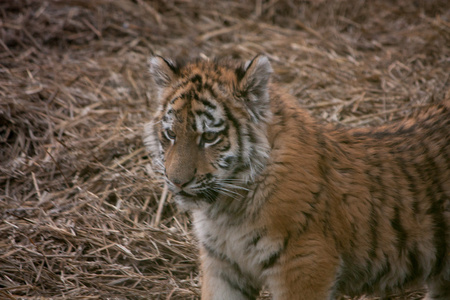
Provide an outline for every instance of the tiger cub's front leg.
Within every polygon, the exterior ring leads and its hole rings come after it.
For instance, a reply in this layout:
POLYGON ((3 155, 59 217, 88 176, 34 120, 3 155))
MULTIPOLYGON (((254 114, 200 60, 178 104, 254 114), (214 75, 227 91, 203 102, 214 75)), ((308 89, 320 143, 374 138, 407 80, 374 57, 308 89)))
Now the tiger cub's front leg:
POLYGON ((218 256, 216 257, 204 249, 201 249, 201 265, 203 274, 202 279, 202 300, 251 300, 256 299, 259 294, 259 288, 255 287, 250 281, 250 279, 241 272, 238 265, 228 261, 224 258, 218 256))
POLYGON ((294 242, 290 244, 282 255, 272 268, 265 271, 266 283, 272 295, 274 300, 334 300, 336 296, 334 288, 339 260, 336 256, 330 242, 319 238, 314 234, 309 235, 305 234, 294 242))

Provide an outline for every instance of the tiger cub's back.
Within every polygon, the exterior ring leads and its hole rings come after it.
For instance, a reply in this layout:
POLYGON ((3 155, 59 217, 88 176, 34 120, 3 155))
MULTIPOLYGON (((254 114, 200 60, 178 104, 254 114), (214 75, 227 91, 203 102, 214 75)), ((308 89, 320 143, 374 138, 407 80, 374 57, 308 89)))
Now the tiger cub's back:
MULTIPOLYGON (((337 173, 351 172, 346 169, 346 160, 361 172, 353 177, 354 182, 350 182, 342 198, 348 220, 348 240, 350 246, 343 251, 342 260, 337 289, 349 294, 371 293, 376 292, 388 293, 406 285, 424 281, 428 281, 435 299, 446 299, 450 294, 448 285, 450 276, 450 112, 447 104, 433 106, 402 122, 371 129, 356 129, 348 132, 330 131, 333 140, 346 151, 347 158, 337 157, 340 161, 333 166, 337 173), (367 192, 367 202, 361 203, 359 199, 367 192)), ((340 153, 339 149, 333 149, 331 156, 340 153)))

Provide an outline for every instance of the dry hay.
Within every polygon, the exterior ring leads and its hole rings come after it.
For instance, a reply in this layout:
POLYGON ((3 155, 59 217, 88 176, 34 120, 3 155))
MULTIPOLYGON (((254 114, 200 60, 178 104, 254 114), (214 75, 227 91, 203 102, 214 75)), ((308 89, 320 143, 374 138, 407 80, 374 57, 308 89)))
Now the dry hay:
MULTIPOLYGON (((168 1, 64 0, 8 0, 0 3, 0 299, 199 299, 199 282, 195 241, 191 235, 188 216, 177 211, 152 171, 141 141, 142 126, 155 108, 148 85, 147 58, 153 53, 169 56, 199 57, 228 56, 247 59, 263 51, 271 58, 275 71, 275 80, 281 82, 308 109, 322 121, 361 126, 378 124, 407 115, 415 108, 448 96, 450 63, 450 9, 448 1, 387 1, 296 1, 292 0, 218 1, 175 0, 168 1)), ((396 298, 420 299, 420 291, 396 298)))

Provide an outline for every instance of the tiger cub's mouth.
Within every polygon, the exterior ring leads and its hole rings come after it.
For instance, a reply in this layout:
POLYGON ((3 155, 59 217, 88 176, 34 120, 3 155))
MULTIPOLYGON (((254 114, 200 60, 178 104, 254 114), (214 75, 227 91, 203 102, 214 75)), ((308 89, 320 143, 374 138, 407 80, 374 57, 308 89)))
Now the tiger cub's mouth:
POLYGON ((216 200, 219 193, 216 191, 212 189, 204 189, 204 190, 197 192, 194 194, 192 194, 186 191, 182 190, 175 194, 180 200, 188 202, 197 202, 201 201, 206 202, 211 204, 212 203, 216 200))
POLYGON ((198 195, 188 193, 188 192, 182 190, 179 192, 175 194, 178 195, 179 195, 186 198, 193 198, 197 196, 198 195))
POLYGON ((178 187, 173 184, 168 180, 169 185, 169 189, 182 201, 195 201, 193 202, 203 201, 208 203, 212 203, 218 198, 219 192, 213 187, 203 185, 196 187, 197 186, 190 187, 192 186, 184 187, 178 187))
POLYGON ((208 188, 201 191, 197 194, 198 197, 204 201, 210 203, 214 202, 217 198, 219 193, 216 190, 208 188))

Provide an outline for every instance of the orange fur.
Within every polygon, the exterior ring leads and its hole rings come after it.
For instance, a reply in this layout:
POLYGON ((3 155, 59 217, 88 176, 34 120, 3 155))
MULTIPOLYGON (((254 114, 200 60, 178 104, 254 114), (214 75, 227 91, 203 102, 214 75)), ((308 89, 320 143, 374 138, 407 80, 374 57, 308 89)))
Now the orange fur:
POLYGON ((153 122, 147 125, 144 140, 150 152, 157 161, 180 206, 191 210, 196 234, 200 242, 203 276, 202 299, 255 299, 264 285, 271 291, 274 299, 332 299, 342 292, 349 295, 370 294, 385 295, 407 287, 426 283, 430 290, 427 299, 450 299, 450 112, 446 105, 434 106, 406 121, 369 129, 341 129, 320 125, 299 107, 295 99, 281 91, 277 85, 269 83, 271 68, 267 58, 260 56, 242 66, 229 63, 199 62, 180 67, 159 57, 151 60, 151 71, 160 90, 160 109, 153 122), (205 140, 205 132, 218 139, 208 144, 205 140), (175 138, 167 138, 165 130, 172 130, 175 138))

